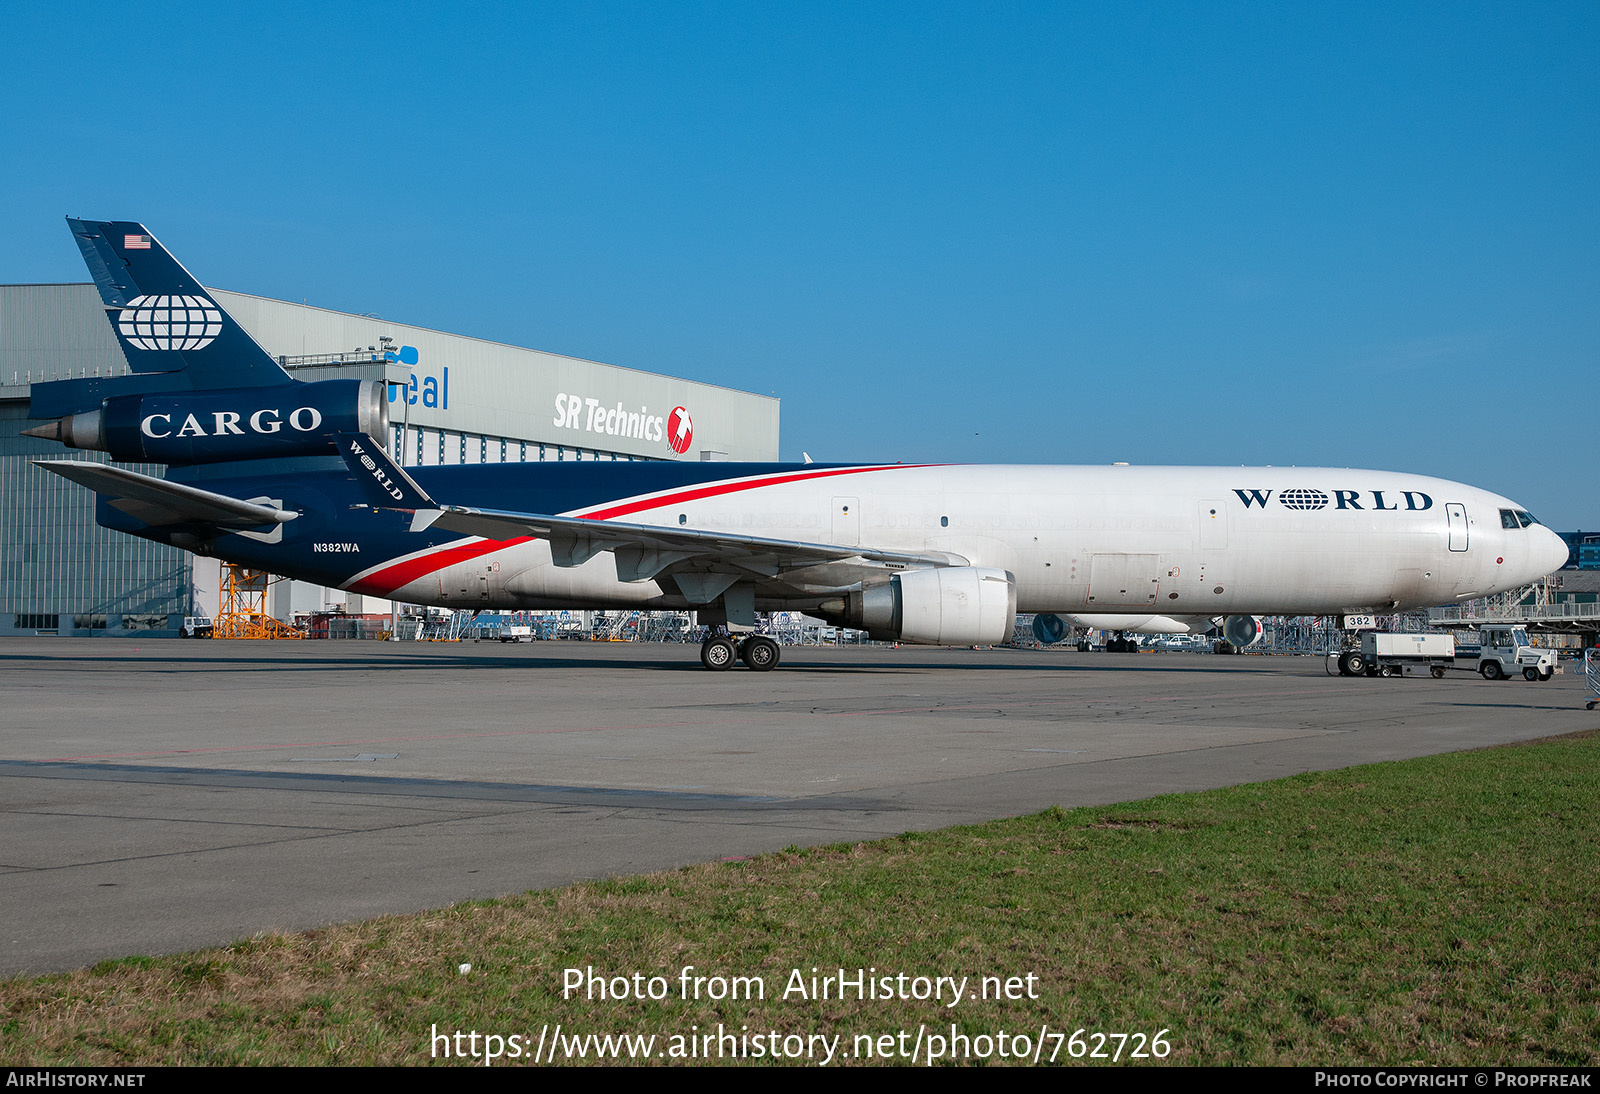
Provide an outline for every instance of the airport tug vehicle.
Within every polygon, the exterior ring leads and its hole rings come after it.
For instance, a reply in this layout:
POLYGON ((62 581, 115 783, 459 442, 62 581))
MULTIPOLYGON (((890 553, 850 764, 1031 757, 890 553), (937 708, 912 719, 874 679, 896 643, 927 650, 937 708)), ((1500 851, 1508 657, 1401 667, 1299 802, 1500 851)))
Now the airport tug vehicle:
POLYGON ((1436 679, 1443 678, 1448 668, 1475 670, 1489 681, 1508 680, 1518 673, 1529 682, 1544 682, 1561 672, 1555 650, 1532 646, 1523 627, 1507 624, 1488 624, 1481 628, 1482 645, 1475 650, 1470 646, 1457 647, 1453 635, 1436 633, 1394 633, 1371 630, 1360 631, 1359 646, 1328 654, 1326 666, 1329 675, 1362 676, 1430 675, 1436 679))
MULTIPOLYGON (((1534 647, 1529 641, 1525 628, 1511 624, 1486 624, 1481 628, 1482 640, 1477 656, 1476 670, 1487 680, 1494 681, 1508 679, 1519 672, 1526 681, 1548 681, 1554 675, 1563 671, 1557 662, 1557 655, 1554 649, 1534 647)), ((1461 655, 1464 660, 1471 660, 1472 654, 1468 650, 1461 655)))

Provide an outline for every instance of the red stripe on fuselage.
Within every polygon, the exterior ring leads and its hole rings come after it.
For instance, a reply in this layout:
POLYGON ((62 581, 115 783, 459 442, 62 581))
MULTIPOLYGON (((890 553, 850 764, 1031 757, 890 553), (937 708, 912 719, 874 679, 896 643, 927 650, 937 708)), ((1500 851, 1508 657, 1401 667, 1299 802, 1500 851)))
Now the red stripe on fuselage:
POLYGON ((349 586, 349 590, 361 594, 385 597, 402 587, 433 572, 536 538, 531 536, 522 536, 503 541, 489 540, 445 545, 425 555, 394 564, 367 576, 349 586))
MULTIPOLYGON (((576 515, 582 519, 606 520, 661 507, 769 486, 844 475, 936 465, 902 465, 898 464, 787 473, 753 480, 725 482, 685 489, 669 494, 603 507, 576 515)), ((402 587, 431 573, 538 537, 520 536, 505 540, 484 540, 443 546, 425 555, 387 566, 348 586, 349 590, 366 595, 387 596, 402 587)))
POLYGON ((659 507, 733 493, 751 489, 800 481, 876 471, 934 465, 889 465, 883 466, 833 469, 810 472, 797 472, 754 480, 727 482, 687 489, 674 493, 599 509, 577 515, 587 519, 606 520, 659 507))

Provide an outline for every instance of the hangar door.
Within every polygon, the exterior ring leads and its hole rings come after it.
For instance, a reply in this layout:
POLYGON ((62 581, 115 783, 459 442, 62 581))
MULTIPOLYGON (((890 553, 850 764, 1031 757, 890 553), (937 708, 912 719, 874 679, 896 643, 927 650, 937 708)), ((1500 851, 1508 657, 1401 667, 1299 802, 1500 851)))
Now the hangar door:
POLYGON ((1091 555, 1088 602, 1098 607, 1131 606, 1147 606, 1155 603, 1159 587, 1159 555, 1106 553, 1091 555))

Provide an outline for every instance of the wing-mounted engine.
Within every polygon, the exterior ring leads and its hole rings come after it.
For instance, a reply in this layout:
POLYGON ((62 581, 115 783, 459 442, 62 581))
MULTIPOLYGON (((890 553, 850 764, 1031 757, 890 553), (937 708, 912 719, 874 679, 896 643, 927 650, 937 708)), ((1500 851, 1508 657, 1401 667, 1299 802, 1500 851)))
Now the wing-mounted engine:
POLYGON ((23 432, 61 442, 69 447, 105 451, 116 461, 183 465, 260 458, 328 454, 338 451, 334 435, 341 433, 387 436, 388 408, 383 382, 367 380, 330 380, 234 390, 116 395, 103 400, 98 407, 23 432))
POLYGON ((1261 621, 1258 617, 1247 615, 1231 615, 1224 618, 1222 625, 1222 636, 1233 646, 1238 649, 1246 648, 1260 640, 1263 630, 1261 621))
POLYGON ((915 570, 896 575, 887 583, 871 586, 824 603, 815 613, 831 624, 866 631, 872 639, 942 645, 986 645, 1004 642, 1012 636, 1016 614, 1016 588, 1014 576, 1005 570, 979 567, 952 567, 915 570))
POLYGON ((1069 632, 1069 624, 1059 616, 1052 614, 1036 614, 1033 620, 1031 629, 1036 639, 1046 645, 1057 644, 1064 640, 1069 632))

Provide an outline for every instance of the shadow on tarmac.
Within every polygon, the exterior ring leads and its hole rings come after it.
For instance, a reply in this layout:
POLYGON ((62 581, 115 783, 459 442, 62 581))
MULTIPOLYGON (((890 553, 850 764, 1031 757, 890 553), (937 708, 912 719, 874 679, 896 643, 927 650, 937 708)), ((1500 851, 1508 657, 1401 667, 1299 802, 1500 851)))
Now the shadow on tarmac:
MULTIPOLYGON (((382 654, 358 653, 352 656, 300 655, 300 649, 275 648, 272 656, 222 655, 188 645, 180 651, 160 649, 134 654, 106 654, 98 651, 79 656, 71 652, 36 652, 0 653, 0 662, 61 666, 79 661, 107 667, 128 666, 148 671, 169 672, 232 666, 256 672, 468 670, 588 670, 613 667, 635 671, 704 672, 694 644, 664 647, 671 653, 643 655, 631 645, 622 657, 575 657, 544 654, 533 649, 522 655, 432 652, 385 644, 382 654)), ((1232 659, 1225 665, 1143 661, 1115 656, 1101 663, 1097 654, 1093 662, 1036 659, 1027 661, 884 660, 866 664, 852 659, 816 661, 808 653, 817 647, 800 647, 807 652, 805 660, 785 659, 776 672, 888 675, 928 672, 1169 673, 1176 671, 1234 675, 1258 671, 1251 658, 1232 659)), ((1317 675, 1324 675, 1320 659, 1307 659, 1317 675)), ((886 657, 904 651, 881 651, 886 657)), ((737 665, 730 672, 748 671, 737 665)), ((1032 652, 1013 649, 1012 654, 1032 652)))
POLYGON ((883 812, 894 808, 883 800, 824 795, 797 798, 723 794, 692 791, 434 779, 406 776, 375 776, 334 773, 51 761, 0 760, 0 777, 270 790, 569 805, 608 809, 637 808, 678 811, 749 810, 762 811, 823 808, 883 812))

